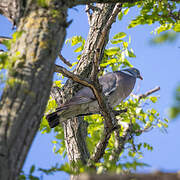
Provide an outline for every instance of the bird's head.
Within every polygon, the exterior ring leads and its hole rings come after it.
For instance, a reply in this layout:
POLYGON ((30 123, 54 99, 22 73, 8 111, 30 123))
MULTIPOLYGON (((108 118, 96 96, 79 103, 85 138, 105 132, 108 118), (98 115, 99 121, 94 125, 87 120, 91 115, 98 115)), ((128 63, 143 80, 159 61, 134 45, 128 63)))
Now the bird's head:
POLYGON ((133 76, 142 80, 143 80, 142 76, 140 75, 140 71, 138 69, 134 68, 127 68, 129 69, 125 69, 122 71, 127 71, 128 72, 133 76))

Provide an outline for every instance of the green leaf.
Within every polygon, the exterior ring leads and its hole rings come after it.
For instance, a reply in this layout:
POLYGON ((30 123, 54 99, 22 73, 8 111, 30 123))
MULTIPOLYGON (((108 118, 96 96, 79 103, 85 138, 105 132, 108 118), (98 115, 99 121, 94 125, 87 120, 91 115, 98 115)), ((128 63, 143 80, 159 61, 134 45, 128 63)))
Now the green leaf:
POLYGON ((123 42, 123 47, 126 49, 128 46, 128 42, 123 42))
POLYGON ((109 56, 114 55, 120 51, 120 48, 118 47, 113 47, 105 50, 105 54, 109 56))
POLYGON ((124 14, 127 15, 127 13, 128 13, 130 9, 128 8, 124 10, 124 14))
POLYGON ((48 6, 48 1, 46 0, 37 0, 39 6, 40 5, 42 7, 47 8, 48 6))
POLYGON ((178 21, 174 26, 173 30, 174 28, 174 31, 179 32, 180 32, 180 21, 178 21))
POLYGON ((121 11, 119 14, 118 12, 118 19, 121 20, 122 20, 123 14, 121 11))
POLYGON ((105 63, 100 64, 100 67, 106 67, 108 65, 116 63, 118 61, 114 58, 112 59, 110 59, 105 63))
POLYGON ((154 38, 149 42, 154 45, 154 44, 158 44, 166 42, 174 42, 177 38, 178 33, 177 35, 177 33, 173 31, 172 33, 172 31, 168 32, 170 31, 162 33, 158 36, 154 36, 156 37, 154 38))
POLYGON ((30 169, 30 174, 32 174, 35 170, 35 165, 32 165, 30 169))
POLYGON ((113 44, 118 44, 124 41, 120 39, 117 40, 111 40, 110 42, 113 44))
POLYGON ((156 96, 152 96, 150 97, 149 97, 152 102, 155 103, 156 103, 158 98, 156 96))
POLYGON ((79 36, 76 36, 72 37, 71 42, 72 47, 73 46, 81 42, 81 37, 79 36))
POLYGON ((74 36, 71 38, 66 40, 66 44, 69 43, 71 43, 72 46, 74 46, 79 43, 82 43, 82 46, 84 46, 85 41, 83 37, 81 36, 74 36))
POLYGON ((19 176, 18 179, 19 180, 26 180, 26 176, 23 174, 19 176))
POLYGON ((164 24, 157 28, 155 31, 156 32, 159 34, 164 31, 166 31, 172 28, 173 24, 171 23, 169 24, 164 24))
POLYGON ((20 38, 21 37, 24 31, 17 31, 15 32, 14 32, 12 36, 13 38, 12 37, 14 43, 18 38, 20 38))
POLYGON ((1 43, 5 45, 8 50, 10 50, 12 42, 12 39, 8 40, 5 40, 1 43))
POLYGON ((83 46, 82 46, 78 47, 78 48, 73 51, 75 52, 81 52, 83 50, 83 46))
POLYGON ((128 51, 129 57, 135 58, 136 56, 133 52, 133 50, 131 49, 129 50, 128 51))
POLYGON ((142 143, 139 143, 137 147, 138 147, 138 151, 141 149, 142 143))
POLYGON ((8 68, 8 64, 9 66, 8 61, 8 56, 7 52, 4 52, 0 54, 0 69, 6 68, 4 69, 8 68))
POLYGON ((121 39, 125 37, 126 37, 126 33, 122 32, 120 32, 116 34, 113 38, 114 39, 121 39))

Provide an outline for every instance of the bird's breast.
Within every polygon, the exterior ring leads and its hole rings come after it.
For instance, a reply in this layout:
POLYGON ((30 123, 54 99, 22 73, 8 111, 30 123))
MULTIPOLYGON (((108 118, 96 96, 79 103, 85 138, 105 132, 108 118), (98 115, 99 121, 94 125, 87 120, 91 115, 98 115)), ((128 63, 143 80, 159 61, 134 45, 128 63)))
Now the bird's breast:
POLYGON ((116 87, 118 88, 113 92, 112 93, 109 97, 109 101, 112 107, 116 106, 116 105, 120 104, 120 102, 128 97, 132 91, 134 87, 136 80, 135 78, 131 78, 133 79, 129 79, 125 81, 121 81, 119 84, 120 85, 116 87))

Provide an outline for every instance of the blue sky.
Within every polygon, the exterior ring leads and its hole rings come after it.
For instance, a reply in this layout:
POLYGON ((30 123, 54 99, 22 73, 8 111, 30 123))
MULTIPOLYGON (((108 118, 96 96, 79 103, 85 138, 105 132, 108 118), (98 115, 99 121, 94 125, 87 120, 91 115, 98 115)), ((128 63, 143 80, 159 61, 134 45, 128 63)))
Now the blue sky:
MULTIPOLYGON (((110 35, 111 37, 117 33, 122 31, 130 35, 132 41, 131 46, 136 54, 136 58, 131 60, 131 63, 140 70, 144 80, 136 83, 140 85, 140 91, 137 93, 143 93, 153 88, 158 85, 162 89, 155 94, 160 96, 158 103, 152 106, 159 111, 162 117, 167 117, 168 113, 168 109, 173 103, 173 96, 175 88, 180 81, 180 41, 179 37, 173 44, 166 43, 159 45, 150 45, 149 40, 155 36, 150 33, 158 24, 150 26, 146 25, 137 27, 133 29, 127 29, 127 26, 130 21, 138 12, 138 10, 134 8, 121 22, 117 21, 113 26, 110 35)), ((180 164, 179 160, 180 144, 179 138, 180 134, 179 128, 180 126, 180 118, 169 123, 168 133, 163 133, 157 129, 146 133, 137 139, 137 141, 147 142, 153 146, 154 150, 151 152, 144 150, 144 162, 150 165, 148 168, 140 169, 140 171, 146 171, 150 172, 154 170, 175 171, 179 170, 180 164)), ((47 168, 57 163, 61 163, 65 161, 59 156, 54 154, 52 150, 53 146, 52 142, 54 134, 52 133, 46 135, 38 133, 33 143, 25 163, 23 170, 26 172, 29 170, 30 166, 34 164, 38 167, 47 168)), ((88 31, 88 24, 86 15, 84 12, 84 6, 77 7, 79 8, 69 10, 68 20, 74 19, 72 23, 67 30, 67 39, 75 35, 80 35, 86 38, 88 31)), ((12 36, 12 27, 9 21, 0 15, 0 35, 8 36, 12 36)), ((62 53, 65 57, 71 61, 75 60, 76 56, 73 52, 72 47, 64 45, 62 53)), ((51 180, 49 179, 58 180, 67 180, 69 176, 62 172, 57 174, 54 176, 44 176, 43 180, 51 180)))

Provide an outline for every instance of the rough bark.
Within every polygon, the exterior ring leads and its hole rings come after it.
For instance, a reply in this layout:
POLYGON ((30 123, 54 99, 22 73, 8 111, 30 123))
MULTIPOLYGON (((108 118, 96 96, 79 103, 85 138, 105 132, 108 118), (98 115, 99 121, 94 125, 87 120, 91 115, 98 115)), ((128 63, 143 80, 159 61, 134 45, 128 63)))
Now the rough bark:
POLYGON ((65 36, 67 9, 67 5, 60 1, 57 1, 56 4, 50 4, 49 7, 44 8, 32 1, 28 1, 29 5, 26 9, 26 13, 21 18, 17 31, 22 32, 22 34, 13 45, 9 53, 9 60, 14 58, 16 59, 8 73, 8 80, 1 99, 0 108, 0 179, 7 180, 13 180, 18 179, 18 176, 23 164, 32 141, 37 131, 45 109, 51 87, 54 67, 54 63, 59 51, 63 44, 65 36), (52 10, 57 11, 56 16, 53 16, 52 10))
MULTIPOLYGON (((9 60, 17 59, 12 65, 8 78, 8 82, 4 90, 0 105, 0 179, 6 180, 17 179, 18 175, 23 164, 30 146, 39 126, 48 99, 51 86, 55 60, 64 41, 65 34, 65 30, 67 26, 66 20, 67 12, 67 8, 79 4, 84 4, 94 2, 117 2, 114 0, 105 1, 81 0, 59 0, 47 1, 49 6, 42 6, 39 4, 34 4, 38 1, 28 0, 0 0, 0 13, 7 17, 18 27, 18 31, 23 33, 13 45, 9 54, 9 60)), ((91 16, 90 25, 90 29, 87 41, 81 58, 74 72, 74 73, 88 78, 92 70, 92 63, 95 56, 95 51, 103 28, 107 22, 114 8, 115 4, 98 4, 97 8, 91 16)), ((70 161, 75 161, 80 160, 85 163, 89 157, 89 154, 85 144, 85 138, 87 125, 81 118, 72 120, 68 120, 64 125, 66 146, 68 150, 68 156, 70 161)), ((58 105, 62 96, 63 101, 68 100, 81 86, 69 80, 58 95, 58 105)), ((101 51, 102 56, 104 47, 107 41, 104 41, 103 47, 101 51)), ((135 2, 135 0, 127 0, 126 2, 135 2)), ((126 0, 119 0, 118 2, 124 2, 126 0)))
POLYGON ((5 16, 14 24, 12 25, 18 24, 19 20, 19 19, 23 13, 24 12, 25 4, 26 1, 20 0, 1 0, 0 5, 0 14, 4 15, 5 16))
MULTIPOLYGON (((81 58, 74 71, 74 73, 79 75, 83 78, 87 78, 91 76, 90 75, 92 71, 92 67, 93 61, 95 57, 98 44, 100 36, 101 36, 102 30, 106 24, 112 13, 115 6, 115 4, 98 4, 97 9, 92 15, 90 23, 90 27, 87 39, 81 58)), ((70 162, 76 162, 80 160, 85 164, 86 164, 89 157, 89 153, 86 146, 85 139, 86 137, 84 136, 80 139, 78 134, 85 134, 86 132, 85 123, 82 118, 80 119, 75 118, 75 119, 68 120, 68 121, 64 123, 65 136, 65 140, 68 157, 70 162)), ((62 103, 60 98, 62 98, 64 102, 71 98, 74 93, 78 91, 81 87, 82 86, 76 83, 71 80, 68 80, 62 90, 57 91, 59 90, 54 91, 54 87, 52 92, 51 93, 55 98, 56 96, 56 102, 58 103, 62 103)), ((104 38, 104 43, 103 47, 101 51, 101 56, 102 56, 104 48, 107 42, 108 38, 108 33, 105 40, 104 38)), ((73 180, 77 179, 77 176, 71 176, 71 180, 73 180)))

